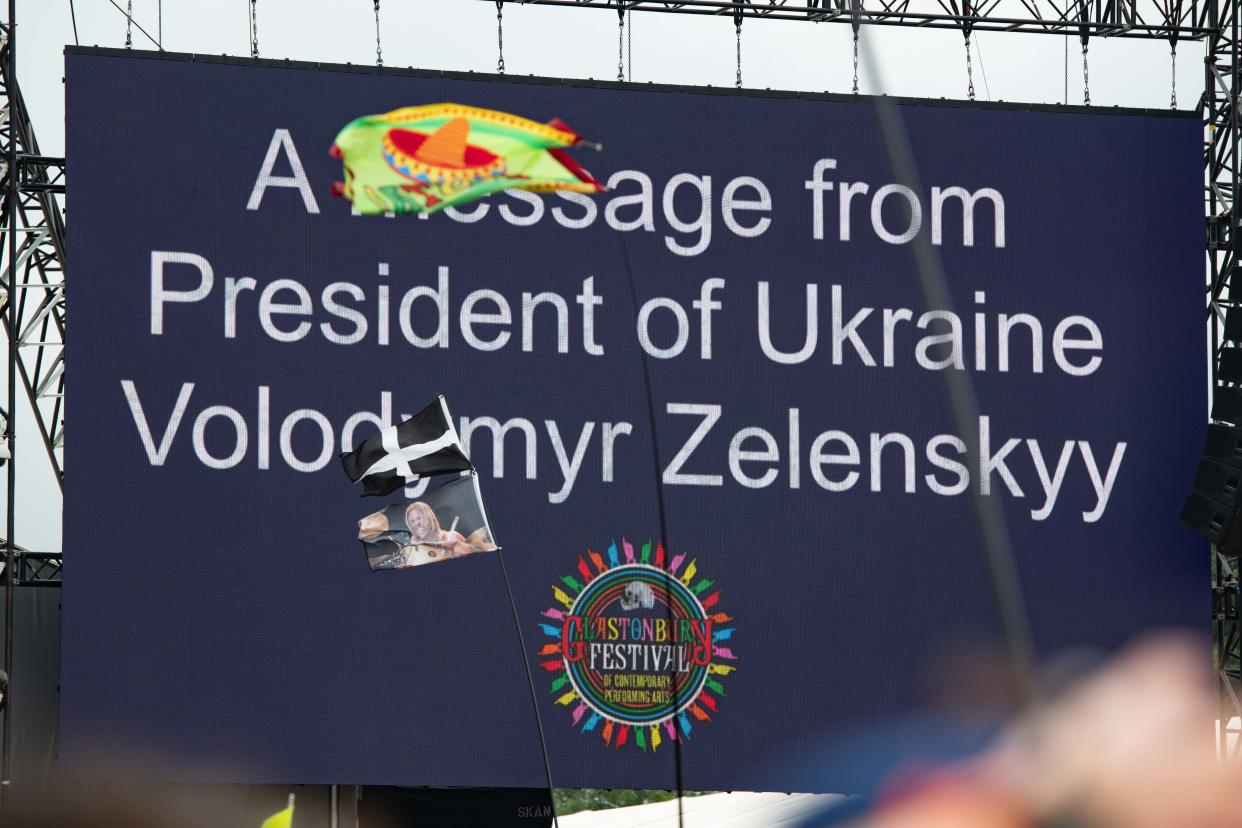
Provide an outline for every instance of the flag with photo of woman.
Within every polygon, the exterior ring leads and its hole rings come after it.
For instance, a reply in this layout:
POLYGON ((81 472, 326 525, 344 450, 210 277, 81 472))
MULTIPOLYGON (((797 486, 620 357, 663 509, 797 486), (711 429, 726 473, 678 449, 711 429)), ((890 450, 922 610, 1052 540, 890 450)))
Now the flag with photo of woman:
POLYGON ((358 523, 358 539, 363 543, 371 570, 401 569, 498 549, 489 526, 476 475, 473 471, 450 481, 417 499, 395 503, 362 518, 358 523))

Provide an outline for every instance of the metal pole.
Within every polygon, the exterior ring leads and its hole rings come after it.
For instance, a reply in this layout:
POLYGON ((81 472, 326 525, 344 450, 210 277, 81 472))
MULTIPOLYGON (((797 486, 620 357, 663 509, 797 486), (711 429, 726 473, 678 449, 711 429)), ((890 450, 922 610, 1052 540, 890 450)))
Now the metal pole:
POLYGON ((535 687, 522 631, 520 619, 512 588, 503 557, 503 550, 498 548, 495 553, 500 565, 509 598, 530 693, 544 765, 552 812, 553 826, 559 828, 559 820, 555 800, 555 789, 553 785, 549 756, 539 708, 539 700, 535 687))
POLYGON ((7 465, 7 502, 4 577, 5 609, 4 642, 4 666, 10 678, 8 697, 4 701, 3 719, 2 778, 0 782, 0 809, 8 807, 11 769, 13 668, 14 566, 15 502, 16 483, 15 466, 16 449, 14 425, 16 414, 17 333, 18 322, 15 290, 17 245, 17 138, 21 116, 16 93, 15 26, 16 0, 8 0, 7 89, 9 111, 9 141, 7 157, 7 179, 8 268, 7 297, 9 318, 7 412, 5 439, 8 444, 10 456, 7 465))
MULTIPOLYGON (((983 494, 981 485, 972 484, 969 490, 983 555, 1007 648, 1011 671, 1022 703, 1029 706, 1036 703, 1035 671, 1037 655, 1028 612, 1004 513, 997 498, 983 494)), ((892 99, 884 95, 885 85, 873 50, 864 47, 861 52, 868 75, 879 93, 874 100, 874 107, 890 169, 895 179, 920 192, 918 169, 902 114, 892 99)), ((980 446, 978 401, 971 378, 963 372, 943 371, 944 386, 950 414, 956 430, 966 441, 967 467, 978 468, 980 446)), ((918 234, 909 247, 925 306, 931 308, 953 308, 943 263, 926 234, 918 234)))
MULTIPOLYGON (((673 555, 673 549, 667 528, 661 459, 656 419, 653 386, 647 355, 640 351, 640 356, 651 439, 660 540, 669 555, 673 555)), ((684 785, 681 741, 684 735, 678 727, 675 713, 672 722, 676 736, 673 740, 674 766, 677 797, 677 828, 684 828, 684 785)), ((640 306, 634 273, 624 232, 618 232, 622 262, 626 275, 632 306, 637 318, 640 306)), ((680 706, 681 698, 675 687, 673 670, 670 662, 670 686, 674 687, 672 703, 675 712, 680 706)), ((673 621, 671 600, 666 603, 667 618, 671 627, 673 621)), ((670 579, 674 577, 670 571, 663 574, 670 579)))

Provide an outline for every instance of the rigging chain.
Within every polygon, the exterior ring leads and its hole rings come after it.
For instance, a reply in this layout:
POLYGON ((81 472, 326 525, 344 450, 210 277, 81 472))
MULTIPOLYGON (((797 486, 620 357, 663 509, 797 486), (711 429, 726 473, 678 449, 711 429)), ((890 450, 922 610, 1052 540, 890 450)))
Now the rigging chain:
POLYGON ((1170 110, 1177 110, 1176 64, 1177 45, 1174 41, 1171 46, 1171 87, 1170 110))
POLYGON ((742 27, 742 20, 740 15, 735 18, 736 46, 736 76, 735 85, 739 90, 742 86, 742 43, 741 39, 742 27))
POLYGON ((499 74, 505 74, 505 64, 503 50, 503 0, 496 0, 497 16, 498 50, 497 70, 499 74))
POLYGON ((1084 92, 1084 105, 1089 106, 1091 103, 1089 85, 1088 60, 1088 45, 1084 42, 1082 46, 1083 66, 1084 92))
POLYGON ((127 20, 125 47, 127 49, 132 49, 132 25, 133 21, 132 16, 132 0, 128 0, 126 16, 127 20))
POLYGON ((852 93, 856 95, 859 93, 859 76, 858 72, 859 60, 859 35, 856 29, 853 34, 853 80, 852 93))
POLYGON ((632 35, 633 25, 632 11, 627 11, 627 24, 626 28, 627 34, 627 80, 632 82, 632 35))
POLYGON ((966 65, 968 81, 968 99, 975 102, 976 96, 975 87, 973 81, 973 72, 971 52, 971 37, 968 31, 965 37, 966 57, 966 65))
POLYGON ((251 57, 256 59, 259 55, 258 41, 257 34, 257 0, 250 0, 251 44, 251 57))
POLYGON ((618 7, 618 22, 619 26, 618 35, 618 52, 617 81, 622 83, 625 79, 624 72, 624 52, 626 28, 626 20, 624 8, 618 7))
POLYGON ((376 29, 376 65, 382 67, 383 65, 383 60, 381 38, 380 15, 380 0, 373 0, 376 29))

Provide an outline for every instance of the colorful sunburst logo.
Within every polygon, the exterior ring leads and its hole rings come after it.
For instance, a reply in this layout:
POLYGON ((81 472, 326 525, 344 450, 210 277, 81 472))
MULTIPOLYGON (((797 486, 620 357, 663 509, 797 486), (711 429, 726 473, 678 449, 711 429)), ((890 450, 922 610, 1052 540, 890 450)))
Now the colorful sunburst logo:
POLYGON ((689 739, 694 723, 711 721, 725 697, 724 681, 736 668, 730 644, 734 632, 733 619, 719 608, 721 593, 710 579, 698 576, 697 559, 682 567, 687 555, 679 554, 667 561, 663 544, 644 543, 639 550, 623 538, 620 545, 612 541, 604 555, 590 550, 578 559, 576 574, 564 575, 551 587, 556 604, 543 611, 542 633, 551 640, 539 651, 543 668, 552 674, 550 693, 556 695, 555 704, 569 708, 573 725, 585 733, 598 733, 604 743, 618 749, 630 742, 644 752, 654 752, 665 740, 689 739))

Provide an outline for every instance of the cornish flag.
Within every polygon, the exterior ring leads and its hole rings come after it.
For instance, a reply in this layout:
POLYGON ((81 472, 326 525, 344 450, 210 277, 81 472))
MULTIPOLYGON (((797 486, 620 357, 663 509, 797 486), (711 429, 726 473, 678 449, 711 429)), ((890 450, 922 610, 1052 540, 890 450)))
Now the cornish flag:
POLYGON ((341 455, 342 466, 352 482, 364 484, 363 496, 385 496, 425 476, 473 469, 457 434, 444 397, 440 395, 437 400, 405 422, 384 429, 371 437, 355 450, 341 455))

